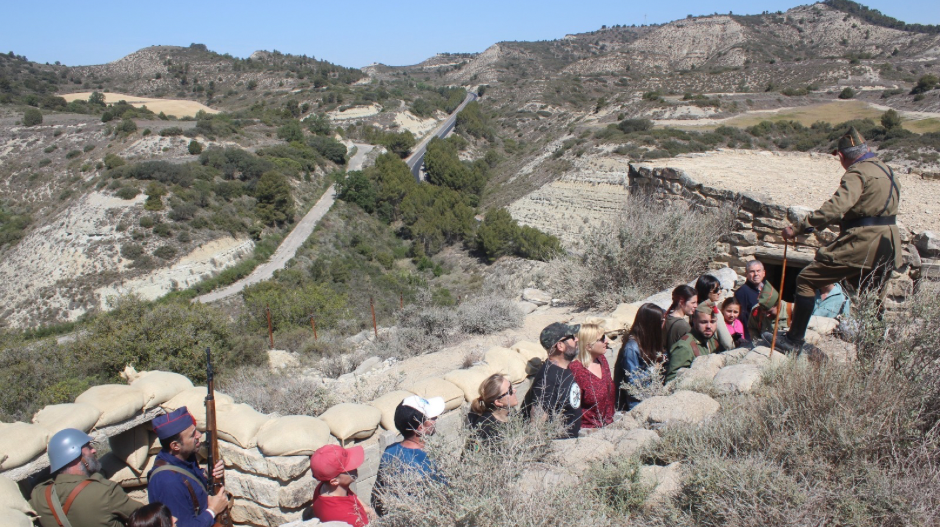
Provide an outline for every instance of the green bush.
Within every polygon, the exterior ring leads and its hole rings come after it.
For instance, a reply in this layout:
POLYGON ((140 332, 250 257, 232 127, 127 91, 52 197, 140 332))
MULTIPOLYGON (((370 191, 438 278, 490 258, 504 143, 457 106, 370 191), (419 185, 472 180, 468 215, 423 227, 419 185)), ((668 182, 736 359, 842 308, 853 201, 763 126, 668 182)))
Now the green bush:
POLYGON ((304 134, 299 122, 295 120, 292 120, 278 128, 277 137, 289 143, 292 142, 303 142, 304 138, 304 134))
POLYGON ((28 108, 24 113, 23 117, 22 122, 24 126, 35 126, 41 124, 43 121, 43 115, 38 109, 34 108, 28 108))
POLYGON ((57 149, 58 148, 57 145, 53 144, 43 149, 44 153, 51 153, 57 149))
POLYGON ((850 99, 855 98, 856 94, 855 90, 850 87, 845 87, 838 96, 839 99, 850 99))
POLYGON ((121 256, 127 259, 133 260, 138 258, 143 254, 144 250, 142 246, 138 244, 134 243, 126 243, 121 246, 120 251, 121 256))
POLYGON ((158 248, 153 252, 153 255, 163 260, 169 260, 175 257, 177 253, 176 249, 170 246, 166 245, 158 248))
POLYGON ((39 161, 38 166, 41 168, 50 165, 52 162, 52 160, 48 158, 44 158, 39 161))
POLYGON ((617 124, 617 127, 624 133, 628 133, 638 131, 647 131, 653 129, 653 124, 651 120, 647 119, 626 119, 617 124))
POLYGON ((922 94, 934 89, 940 84, 940 80, 937 76, 930 74, 925 74, 919 78, 917 82, 910 92, 913 95, 922 94))
POLYGON ((96 145, 90 144, 83 146, 83 152, 87 153, 95 149, 96 145))
POLYGON ((197 155, 201 153, 203 149, 202 145, 194 139, 190 142, 188 146, 188 150, 191 155, 197 155))
POLYGON ((294 208, 290 185, 285 177, 278 172, 272 171, 264 174, 259 180, 255 189, 256 211, 260 220, 267 224, 281 224, 293 220, 294 208))
POLYGON ((195 383, 204 383, 206 378, 205 359, 205 347, 211 347, 213 354, 214 366, 219 373, 242 364, 258 364, 265 359, 262 353, 248 354, 236 349, 230 327, 223 312, 204 304, 184 301, 153 304, 131 296, 117 299, 111 311, 97 316, 88 324, 87 333, 81 334, 73 347, 74 353, 110 378, 116 378, 126 365, 132 365, 140 371, 156 369, 176 372, 185 375, 195 383))
POLYGON ((345 294, 336 292, 324 284, 307 283, 299 287, 292 287, 273 281, 266 281, 244 288, 242 295, 245 302, 246 329, 261 334, 267 331, 266 309, 270 308, 273 328, 277 330, 300 326, 309 327, 310 316, 316 316, 317 326, 326 329, 333 327, 347 308, 347 299, 345 294))
POLYGON ((131 134, 137 131, 137 125, 131 118, 126 118, 122 120, 121 124, 117 126, 116 131, 125 134, 131 134))
POLYGON ((153 228, 153 233, 163 238, 170 238, 173 234, 172 230, 168 224, 164 223, 157 223, 153 228))
POLYGON ((173 126, 160 130, 159 135, 163 137, 170 137, 179 136, 183 135, 183 131, 181 127, 173 126))
POLYGON ((72 159, 81 155, 82 153, 81 151, 77 150, 72 150, 67 153, 65 157, 68 159, 72 159))
POLYGON ((152 228, 156 223, 154 219, 150 216, 142 216, 139 221, 139 226, 143 228, 152 228))
POLYGON ((106 168, 110 170, 124 165, 126 163, 124 159, 112 153, 109 153, 105 155, 104 161, 106 168))

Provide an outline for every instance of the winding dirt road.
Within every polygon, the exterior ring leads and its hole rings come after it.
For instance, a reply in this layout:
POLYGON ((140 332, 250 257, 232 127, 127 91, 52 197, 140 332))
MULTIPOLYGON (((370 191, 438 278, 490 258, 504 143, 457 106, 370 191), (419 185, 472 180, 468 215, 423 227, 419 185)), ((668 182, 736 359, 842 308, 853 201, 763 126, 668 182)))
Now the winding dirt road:
MULTIPOLYGON (((239 293, 246 287, 271 278, 276 270, 282 269, 311 234, 320 219, 327 213, 334 203, 336 194, 335 186, 331 185, 317 202, 297 224, 280 245, 272 257, 266 262, 258 267, 248 276, 230 285, 223 288, 198 297, 193 301, 207 303, 224 299, 239 293)), ((361 170, 367 155, 375 146, 356 143, 357 152, 350 160, 347 166, 349 171, 361 170)))

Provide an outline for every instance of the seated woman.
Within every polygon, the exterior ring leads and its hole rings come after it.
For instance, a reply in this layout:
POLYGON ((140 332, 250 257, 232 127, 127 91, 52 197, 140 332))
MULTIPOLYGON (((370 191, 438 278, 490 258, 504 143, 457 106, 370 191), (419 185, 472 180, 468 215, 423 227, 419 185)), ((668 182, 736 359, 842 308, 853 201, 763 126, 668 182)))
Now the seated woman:
POLYGON ((127 522, 127 527, 174 527, 176 523, 171 514, 169 508, 160 502, 153 502, 138 509, 131 514, 127 522))
POLYGON ((610 368, 605 356, 607 349, 607 338, 603 328, 596 324, 582 324, 578 333, 579 352, 577 358, 568 365, 581 391, 581 403, 582 415, 581 428, 600 428, 612 422, 615 407, 613 381, 610 368))
POLYGON ((660 369, 665 359, 662 328, 663 310, 653 303, 646 303, 641 306, 615 362, 614 375, 614 384, 616 392, 616 409, 622 411, 632 410, 640 401, 629 393, 623 384, 650 384, 650 372, 652 368, 660 369))
MULTIPOLYGON (((696 280, 695 288, 699 304, 708 301, 712 302, 716 307, 722 305, 720 300, 722 296, 722 287, 718 278, 709 274, 704 274, 696 280)), ((720 343, 724 349, 732 349, 736 347, 734 339, 724 324, 719 324, 717 331, 718 338, 720 343)), ((721 318, 720 312, 714 312, 721 318)))
POLYGON ((668 350, 683 336, 691 331, 691 326, 688 320, 689 316, 694 313, 698 305, 697 291, 688 285, 680 285, 673 290, 672 295, 672 303, 666 313, 665 322, 662 329, 663 333, 664 349, 668 350))
POLYGON ((476 438, 482 443, 487 443, 500 435, 502 425, 508 421, 510 408, 518 406, 519 402, 514 388, 508 378, 500 374, 493 374, 484 380, 479 387, 479 397, 472 402, 468 416, 468 423, 476 438))

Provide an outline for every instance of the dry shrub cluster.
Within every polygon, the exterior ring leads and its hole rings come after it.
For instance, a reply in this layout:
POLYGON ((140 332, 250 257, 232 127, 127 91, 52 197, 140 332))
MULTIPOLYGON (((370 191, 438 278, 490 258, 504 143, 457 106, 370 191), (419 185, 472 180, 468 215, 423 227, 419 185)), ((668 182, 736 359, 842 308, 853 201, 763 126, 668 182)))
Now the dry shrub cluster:
POLYGON ((331 391, 325 387, 321 381, 307 377, 286 372, 274 371, 260 367, 246 367, 238 370, 221 380, 219 389, 234 398, 236 402, 245 403, 262 413, 277 413, 281 415, 305 415, 316 416, 322 414, 325 410, 339 402, 331 391))
POLYGON ((931 295, 919 294, 910 299, 910 309, 902 316, 883 320, 864 293, 855 312, 859 361, 845 364, 833 363, 817 368, 802 360, 768 371, 758 396, 723 399, 722 413, 702 427, 670 428, 646 461, 658 463, 682 461, 688 470, 679 496, 643 523, 682 525, 842 525, 865 526, 898 525, 934 525, 940 522, 940 500, 935 491, 940 483, 938 416, 940 360, 940 309, 931 295))
POLYGON ((552 261, 546 277, 550 287, 560 296, 580 307, 596 309, 608 309, 619 303, 635 301, 682 281, 691 279, 705 271, 721 236, 730 230, 733 212, 730 208, 701 212, 682 202, 659 203, 649 198, 630 198, 614 225, 596 229, 583 239, 583 253, 562 256, 552 261))

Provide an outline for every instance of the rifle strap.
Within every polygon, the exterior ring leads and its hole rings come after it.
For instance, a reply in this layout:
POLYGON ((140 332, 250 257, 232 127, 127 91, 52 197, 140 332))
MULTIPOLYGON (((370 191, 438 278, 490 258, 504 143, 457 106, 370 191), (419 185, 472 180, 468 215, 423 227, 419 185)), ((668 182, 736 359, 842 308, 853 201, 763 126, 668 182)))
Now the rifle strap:
POLYGON ((54 488, 54 483, 49 485, 46 489, 45 496, 48 505, 53 514, 54 518, 60 527, 71 527, 67 514, 76 498, 93 480, 87 479, 78 484, 70 493, 67 497, 64 507, 61 503, 58 496, 54 488))
POLYGON ((171 471, 185 476, 182 480, 190 495, 193 505, 194 515, 198 516, 201 512, 197 496, 190 482, 192 480, 198 483, 202 488, 202 482, 197 479, 193 474, 186 470, 166 463, 165 461, 160 460, 155 463, 155 468, 149 477, 151 478, 161 471, 171 471))

